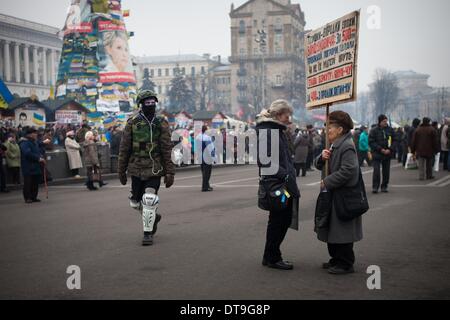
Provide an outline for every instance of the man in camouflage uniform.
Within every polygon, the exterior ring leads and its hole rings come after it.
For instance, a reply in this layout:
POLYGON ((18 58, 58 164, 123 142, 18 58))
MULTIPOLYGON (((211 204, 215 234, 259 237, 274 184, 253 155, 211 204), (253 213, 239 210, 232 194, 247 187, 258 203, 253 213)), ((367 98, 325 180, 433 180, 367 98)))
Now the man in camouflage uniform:
POLYGON ((142 210, 143 215, 144 231, 143 245, 153 245, 153 235, 156 233, 157 225, 161 218, 159 214, 154 215, 159 199, 157 195, 161 182, 161 177, 164 177, 164 181, 166 188, 170 188, 174 182, 175 168, 171 158, 172 147, 171 134, 168 122, 162 117, 156 115, 156 105, 158 101, 156 94, 148 90, 142 90, 137 97, 137 103, 140 108, 137 112, 130 117, 124 130, 119 150, 118 171, 120 182, 125 186, 127 182, 127 171, 132 180, 132 187, 130 199, 130 205, 135 209, 142 210), (145 200, 151 197, 153 207, 147 207, 145 200), (155 193, 150 193, 147 188, 154 189, 155 193), (154 210, 148 215, 146 209, 154 210))

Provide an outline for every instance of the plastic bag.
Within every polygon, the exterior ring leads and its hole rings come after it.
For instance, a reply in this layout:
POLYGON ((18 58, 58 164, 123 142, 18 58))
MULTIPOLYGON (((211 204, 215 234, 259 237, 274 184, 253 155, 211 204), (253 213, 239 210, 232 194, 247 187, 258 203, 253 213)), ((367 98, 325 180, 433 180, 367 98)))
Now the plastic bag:
POLYGON ((413 155, 412 153, 408 153, 406 162, 405 167, 406 170, 411 170, 418 169, 418 165, 416 160, 413 159, 413 155))
POLYGON ((435 160, 433 170, 435 172, 439 172, 439 170, 440 162, 439 164, 440 158, 440 153, 437 153, 435 156, 435 160))

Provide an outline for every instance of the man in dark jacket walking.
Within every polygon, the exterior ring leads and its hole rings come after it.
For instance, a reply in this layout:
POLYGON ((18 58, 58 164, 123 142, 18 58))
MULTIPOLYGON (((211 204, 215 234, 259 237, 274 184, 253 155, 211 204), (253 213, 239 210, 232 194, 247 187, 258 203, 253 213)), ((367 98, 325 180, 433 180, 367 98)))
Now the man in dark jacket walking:
POLYGON ((28 128, 26 131, 26 137, 20 142, 21 156, 21 166, 24 179, 23 194, 26 203, 41 202, 37 197, 38 195, 39 183, 41 176, 41 164, 45 164, 45 159, 41 155, 37 142, 38 131, 33 128, 28 128))
POLYGON ((439 145, 437 137, 437 131, 430 124, 431 120, 425 117, 422 122, 422 125, 415 131, 413 136, 411 150, 414 156, 418 158, 419 166, 419 180, 425 180, 425 170, 426 172, 426 179, 434 179, 432 172, 434 156, 439 152, 439 145))
POLYGON ((387 193, 390 176, 390 164, 397 142, 394 130, 388 126, 388 118, 384 115, 380 115, 378 118, 378 125, 370 131, 369 140, 369 145, 372 151, 373 157, 373 166, 374 170, 373 177, 373 193, 378 193, 380 186, 380 167, 382 167, 382 175, 383 177, 381 185, 381 192, 387 193))

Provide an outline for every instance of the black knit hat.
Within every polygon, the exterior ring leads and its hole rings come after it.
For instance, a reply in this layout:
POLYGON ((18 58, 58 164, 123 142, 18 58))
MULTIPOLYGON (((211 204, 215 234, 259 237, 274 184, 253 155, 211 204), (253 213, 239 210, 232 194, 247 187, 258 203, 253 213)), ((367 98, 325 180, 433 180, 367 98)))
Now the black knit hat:
POLYGON ((389 118, 385 115, 383 114, 381 114, 380 116, 379 114, 378 120, 378 124, 379 124, 383 121, 389 118))

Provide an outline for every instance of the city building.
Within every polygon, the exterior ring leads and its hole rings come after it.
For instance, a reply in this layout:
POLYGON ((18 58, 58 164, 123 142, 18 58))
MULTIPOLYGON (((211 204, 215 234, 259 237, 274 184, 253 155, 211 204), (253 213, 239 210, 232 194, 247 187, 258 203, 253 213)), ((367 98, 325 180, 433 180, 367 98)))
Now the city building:
POLYGON ((0 13, 0 75, 11 92, 21 97, 26 97, 37 96, 39 100, 45 100, 50 96, 51 86, 55 86, 58 65, 62 47, 62 40, 57 36, 60 29, 30 21, 6 15, 0 13))
POLYGON ((232 114, 231 103, 231 67, 229 64, 216 67, 212 71, 212 76, 213 80, 211 84, 211 98, 210 105, 208 110, 214 110, 219 111, 225 114, 232 114))
POLYGON ((196 110, 205 110, 212 107, 212 93, 213 71, 216 67, 221 65, 220 55, 214 59, 207 53, 202 56, 194 54, 179 55, 163 56, 155 56, 133 57, 133 61, 135 66, 135 72, 138 83, 138 88, 141 88, 145 69, 147 69, 151 79, 155 85, 155 90, 158 95, 159 103, 162 108, 167 108, 169 105, 169 99, 168 95, 171 85, 171 80, 175 78, 178 72, 185 77, 186 82, 189 87, 195 94, 195 104, 196 110))
POLYGON ((231 63, 231 106, 233 113, 240 113, 248 116, 259 112, 263 108, 269 106, 271 102, 277 99, 285 99, 291 102, 296 109, 304 108, 305 102, 304 26, 306 25, 304 14, 299 4, 292 4, 290 0, 251 0, 236 8, 232 3, 230 12, 231 24, 231 55, 229 59, 231 63))

